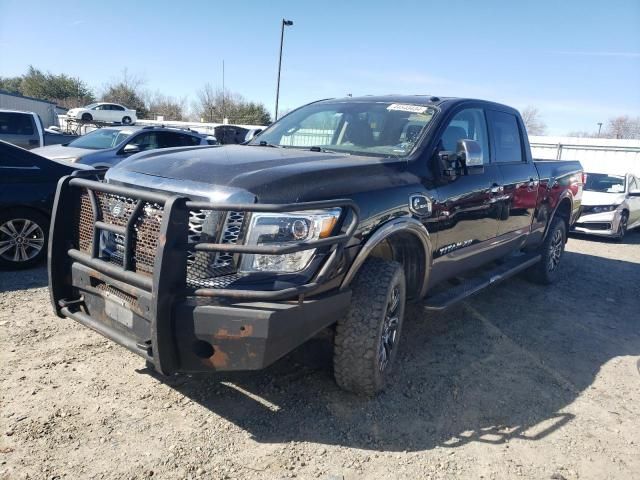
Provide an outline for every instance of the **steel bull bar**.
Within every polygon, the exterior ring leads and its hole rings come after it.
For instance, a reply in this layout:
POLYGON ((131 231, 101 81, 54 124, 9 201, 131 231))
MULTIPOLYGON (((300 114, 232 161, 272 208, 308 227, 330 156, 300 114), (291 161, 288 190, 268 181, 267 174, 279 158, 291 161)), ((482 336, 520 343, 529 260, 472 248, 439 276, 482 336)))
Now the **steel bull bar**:
POLYGON ((190 346, 206 322, 214 322, 220 338, 230 340, 239 361, 229 360, 229 353, 210 351, 200 345, 200 364, 211 369, 230 370, 262 368, 305 341, 327 322, 321 315, 330 317, 347 307, 351 292, 341 292, 329 298, 304 298, 314 294, 328 278, 341 258, 345 245, 354 235, 359 219, 359 209, 353 201, 346 199, 285 204, 222 204, 190 200, 184 196, 114 185, 68 175, 59 181, 54 205, 49 242, 48 270, 51 301, 58 316, 72 318, 143 357, 161 373, 169 375, 179 371, 197 371, 202 369, 185 359, 182 351, 186 344, 181 338, 188 334, 190 346), (231 244, 227 243, 189 242, 189 211, 208 210, 223 212, 269 212, 278 213, 333 208, 342 207, 340 230, 327 238, 282 246, 231 244), (274 290, 250 290, 227 288, 187 288, 188 251, 279 255, 318 248, 327 254, 319 268, 307 283, 274 290), (163 209, 151 273, 136 270, 135 248, 137 237, 136 222, 146 205, 151 203, 163 209), (133 211, 124 225, 110 224, 97 197, 104 194, 133 199, 133 211), (80 200, 83 194, 88 196, 92 211, 90 248, 81 251, 77 237, 80 200), (121 263, 112 263, 101 254, 103 232, 121 235, 124 245, 121 263), (238 319, 245 321, 238 336, 228 333, 238 319), (256 346, 255 352, 236 340, 243 340, 256 346), (203 302, 204 298, 215 299, 214 304, 203 302), (315 319, 307 328, 303 322, 315 319), (271 342, 270 335, 279 336, 271 342), (253 332, 260 338, 250 338, 253 332))

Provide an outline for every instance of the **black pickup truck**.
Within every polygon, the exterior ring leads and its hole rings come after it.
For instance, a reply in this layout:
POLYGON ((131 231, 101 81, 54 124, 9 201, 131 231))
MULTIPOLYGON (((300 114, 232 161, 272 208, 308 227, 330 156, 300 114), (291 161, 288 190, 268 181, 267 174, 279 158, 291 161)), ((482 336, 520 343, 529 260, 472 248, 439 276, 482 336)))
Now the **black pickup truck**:
POLYGON ((515 109, 487 101, 423 96, 369 96, 318 101, 291 112, 246 145, 178 148, 137 154, 108 171, 104 183, 70 175, 59 182, 49 252, 49 277, 52 303, 58 315, 76 320, 137 353, 160 373, 262 369, 328 327, 334 332, 334 370, 339 386, 368 396, 382 390, 396 354, 407 302, 414 302, 428 311, 443 309, 489 285, 522 271, 539 283, 551 283, 557 275, 568 232, 579 213, 583 177, 579 161, 533 161, 523 121, 515 109))

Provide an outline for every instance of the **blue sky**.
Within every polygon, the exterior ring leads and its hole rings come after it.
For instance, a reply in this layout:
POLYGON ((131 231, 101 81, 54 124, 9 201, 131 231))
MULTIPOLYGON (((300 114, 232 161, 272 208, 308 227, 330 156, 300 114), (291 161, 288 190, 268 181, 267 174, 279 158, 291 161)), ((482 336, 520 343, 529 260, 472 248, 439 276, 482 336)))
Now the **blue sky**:
POLYGON ((118 78, 124 68, 145 81, 145 89, 194 100, 196 91, 206 83, 221 86, 221 65, 224 58, 226 87, 273 110, 281 17, 291 18, 296 24, 286 29, 281 88, 281 109, 288 109, 316 99, 351 94, 418 93, 485 98, 521 108, 530 105, 538 107, 551 135, 597 128, 597 123, 619 114, 640 115, 640 0, 616 1, 427 1, 257 1, 182 1, 92 2, 0 0, 0 76, 21 75, 30 64, 45 70, 79 76, 98 92, 109 81, 118 78))

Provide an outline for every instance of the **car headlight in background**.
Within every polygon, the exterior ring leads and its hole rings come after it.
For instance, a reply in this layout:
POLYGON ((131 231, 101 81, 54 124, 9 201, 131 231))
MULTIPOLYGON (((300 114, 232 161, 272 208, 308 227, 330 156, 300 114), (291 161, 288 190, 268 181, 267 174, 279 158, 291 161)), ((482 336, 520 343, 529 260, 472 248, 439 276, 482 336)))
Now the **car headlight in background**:
MULTIPOLYGON (((251 219, 245 242, 246 245, 271 246, 284 246, 297 244, 329 237, 332 233, 340 215, 341 208, 299 212, 277 213, 253 213, 251 219)), ((240 264, 240 271, 247 272, 273 272, 292 273, 306 269, 314 254, 315 248, 298 252, 281 255, 243 254, 240 264)))
POLYGON ((596 206, 592 207, 592 212, 595 213, 600 213, 613 211, 619 206, 617 205, 608 205, 606 206, 596 206))

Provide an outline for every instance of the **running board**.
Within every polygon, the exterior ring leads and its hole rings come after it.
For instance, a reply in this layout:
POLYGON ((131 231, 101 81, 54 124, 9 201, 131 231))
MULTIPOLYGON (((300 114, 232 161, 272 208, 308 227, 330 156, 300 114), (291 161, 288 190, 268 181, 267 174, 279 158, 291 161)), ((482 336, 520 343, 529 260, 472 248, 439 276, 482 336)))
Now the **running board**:
POLYGON ((502 281, 536 264, 542 257, 538 254, 525 254, 512 258, 508 259, 491 270, 484 272, 477 276, 463 281, 460 285, 454 286, 424 300, 424 309, 428 311, 441 311, 457 303, 491 285, 502 281))

